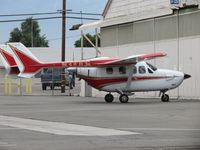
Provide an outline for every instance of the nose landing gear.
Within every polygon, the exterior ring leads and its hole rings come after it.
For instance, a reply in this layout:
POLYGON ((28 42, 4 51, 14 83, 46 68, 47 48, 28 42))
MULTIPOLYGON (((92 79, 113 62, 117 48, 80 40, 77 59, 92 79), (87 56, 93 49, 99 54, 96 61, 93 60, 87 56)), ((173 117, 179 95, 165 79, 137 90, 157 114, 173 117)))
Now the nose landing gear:
POLYGON ((166 91, 161 91, 162 95, 161 98, 162 102, 169 102, 169 95, 165 94, 166 91))
POLYGON ((167 94, 163 94, 161 98, 162 101, 165 102, 169 102, 169 96, 167 94))

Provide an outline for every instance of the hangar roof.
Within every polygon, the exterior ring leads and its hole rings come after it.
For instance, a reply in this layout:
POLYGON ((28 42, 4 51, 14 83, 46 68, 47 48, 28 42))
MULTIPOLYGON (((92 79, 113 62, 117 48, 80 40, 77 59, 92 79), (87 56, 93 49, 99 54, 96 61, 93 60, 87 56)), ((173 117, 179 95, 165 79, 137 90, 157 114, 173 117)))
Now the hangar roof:
POLYGON ((122 24, 139 20, 155 17, 165 15, 174 13, 173 12, 173 11, 169 6, 169 0, 153 0, 155 1, 149 0, 142 1, 140 0, 131 0, 133 1, 127 0, 108 0, 104 10, 103 13, 103 20, 92 23, 86 24, 80 27, 81 30, 84 30, 90 28, 103 27, 110 26, 118 24, 122 24))
POLYGON ((130 0, 108 0, 104 10, 103 13, 103 19, 100 21, 95 22, 87 24, 85 24, 79 28, 81 29, 79 30, 83 30, 91 28, 105 27, 115 25, 142 20, 171 14, 173 13, 173 9, 178 9, 187 6, 194 5, 198 5, 200 4, 200 0, 180 0, 178 4, 170 4, 170 0, 130 0))

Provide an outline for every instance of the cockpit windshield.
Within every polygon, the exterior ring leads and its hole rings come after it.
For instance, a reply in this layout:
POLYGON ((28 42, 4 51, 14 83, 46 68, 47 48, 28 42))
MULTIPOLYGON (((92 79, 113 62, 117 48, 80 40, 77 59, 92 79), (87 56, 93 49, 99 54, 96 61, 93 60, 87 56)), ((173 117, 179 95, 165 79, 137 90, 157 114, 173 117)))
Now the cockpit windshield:
POLYGON ((158 70, 157 69, 156 67, 148 63, 145 63, 154 71, 158 70))

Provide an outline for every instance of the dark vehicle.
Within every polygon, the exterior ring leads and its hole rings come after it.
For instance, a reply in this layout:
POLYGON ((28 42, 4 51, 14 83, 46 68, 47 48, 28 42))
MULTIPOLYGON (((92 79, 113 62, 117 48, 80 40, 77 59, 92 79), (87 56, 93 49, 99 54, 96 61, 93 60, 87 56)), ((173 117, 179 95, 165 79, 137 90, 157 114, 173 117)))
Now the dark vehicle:
MULTIPOLYGON (((60 87, 61 85, 61 73, 62 69, 60 68, 51 68, 44 70, 44 71, 41 75, 42 90, 46 90, 48 86, 49 86, 52 91, 55 87, 60 87)), ((70 85, 71 90, 72 89, 72 85, 74 84, 70 83, 74 81, 74 80, 72 76, 73 75, 70 75, 69 71, 65 70, 65 85, 68 86, 70 85)))

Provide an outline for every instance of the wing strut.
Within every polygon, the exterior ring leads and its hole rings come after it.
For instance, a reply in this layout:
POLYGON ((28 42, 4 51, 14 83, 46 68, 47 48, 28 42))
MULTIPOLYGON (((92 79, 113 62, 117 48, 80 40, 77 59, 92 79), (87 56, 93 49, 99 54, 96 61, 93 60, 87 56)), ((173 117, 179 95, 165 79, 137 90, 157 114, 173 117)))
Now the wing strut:
POLYGON ((128 77, 126 88, 127 91, 131 90, 130 89, 131 84, 133 75, 133 68, 132 67, 133 65, 130 66, 130 71, 128 77))

